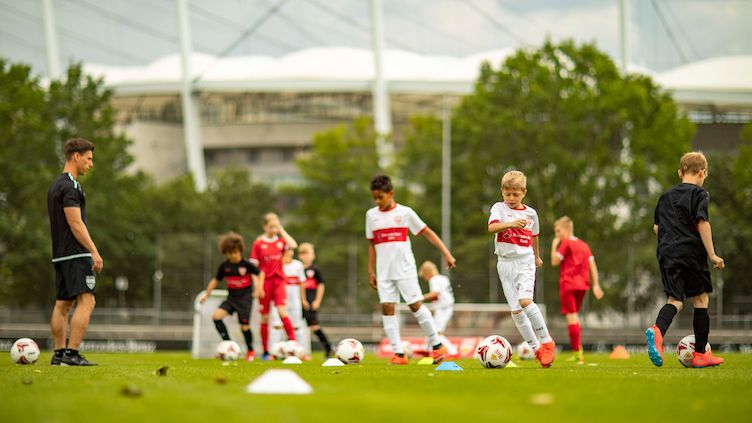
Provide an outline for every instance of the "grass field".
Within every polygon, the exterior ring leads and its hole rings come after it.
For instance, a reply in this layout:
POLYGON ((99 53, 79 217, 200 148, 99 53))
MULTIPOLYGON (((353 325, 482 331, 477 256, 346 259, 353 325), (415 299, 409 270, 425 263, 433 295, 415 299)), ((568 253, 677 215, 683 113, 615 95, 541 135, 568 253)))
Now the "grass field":
POLYGON ((718 368, 686 369, 670 356, 663 368, 654 368, 643 354, 634 354, 630 360, 610 360, 604 355, 588 355, 590 365, 581 366, 566 362, 556 362, 551 369, 542 369, 532 362, 518 362, 519 368, 486 370, 473 360, 458 360, 464 372, 437 372, 433 366, 388 366, 384 360, 369 356, 363 364, 340 367, 319 367, 323 359, 289 367, 280 363, 242 362, 226 366, 215 360, 192 360, 188 353, 155 353, 151 354, 90 354, 88 358, 99 363, 97 368, 49 367, 50 354, 43 354, 38 363, 30 366, 15 365, 7 359, 0 360, 0 402, 2 422, 250 422, 382 421, 467 422, 468 418, 498 421, 558 422, 563 421, 649 421, 684 419, 706 421, 749 421, 752 411, 752 354, 725 354, 726 363, 718 368), (299 396, 250 395, 244 392, 245 385, 269 368, 291 368, 313 386, 315 394, 299 396), (120 393, 126 385, 136 386, 142 395, 133 397, 120 393), (154 371, 163 366, 169 366, 166 376, 155 376, 154 371))

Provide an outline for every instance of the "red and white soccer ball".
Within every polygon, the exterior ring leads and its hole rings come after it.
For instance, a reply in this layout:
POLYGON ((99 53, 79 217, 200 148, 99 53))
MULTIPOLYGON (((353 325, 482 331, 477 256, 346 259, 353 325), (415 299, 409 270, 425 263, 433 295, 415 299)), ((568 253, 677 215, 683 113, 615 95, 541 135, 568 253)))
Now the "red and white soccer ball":
POLYGON ((512 351, 510 343, 503 337, 497 335, 493 335, 484 339, 478 344, 476 352, 477 359, 484 367, 493 369, 504 368, 509 362, 512 355, 512 351))
POLYGON ((296 357, 300 359, 303 359, 305 355, 305 350, 297 341, 293 340, 289 340, 284 342, 282 347, 283 357, 279 357, 281 358, 292 357, 296 357))
POLYGON ((363 345, 357 340, 350 337, 339 342, 336 349, 336 355, 339 360, 346 364, 356 364, 362 362, 365 355, 363 345))
POLYGON ((223 361, 234 361, 238 360, 241 352, 241 348, 236 342, 232 341, 223 341, 218 344, 216 357, 223 361))
MULTIPOLYGON (((695 335, 693 334, 684 337, 678 344, 676 350, 676 355, 680 363, 685 367, 692 367, 693 354, 695 351, 695 335)), ((711 351, 711 347, 709 343, 706 346, 706 352, 711 351)))
POLYGON ((522 360, 531 360, 535 358, 535 353, 534 351, 527 342, 523 341, 515 347, 515 352, 518 358, 522 360))
POLYGON ((271 347, 270 352, 275 358, 279 359, 283 359, 287 357, 286 355, 285 346, 286 342, 285 341, 281 341, 279 342, 275 342, 271 347))
POLYGON ((405 340, 404 339, 401 343, 405 357, 409 358, 410 360, 413 356, 414 351, 413 350, 412 345, 409 341, 405 340))
POLYGON ((11 360, 15 363, 20 364, 32 364, 36 362, 40 355, 40 350, 37 344, 32 339, 26 338, 22 338, 15 341, 11 348, 10 353, 11 360))

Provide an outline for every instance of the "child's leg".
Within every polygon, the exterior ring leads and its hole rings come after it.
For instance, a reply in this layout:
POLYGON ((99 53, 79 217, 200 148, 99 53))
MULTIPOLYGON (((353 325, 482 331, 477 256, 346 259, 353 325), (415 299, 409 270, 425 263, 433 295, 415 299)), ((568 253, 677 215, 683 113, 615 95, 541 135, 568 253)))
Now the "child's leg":
POLYGON ((222 320, 224 317, 228 316, 228 312, 222 308, 217 308, 212 316, 213 321, 218 333, 223 340, 228 341, 230 340, 230 338, 226 327, 222 320))
POLYGON ((522 310, 529 320, 538 341, 542 344, 546 344, 552 342, 553 340, 550 335, 543 317, 542 313, 537 305, 530 298, 523 298, 518 301, 523 308, 522 310))
POLYGON ((259 299, 260 307, 260 335, 261 333, 262 346, 264 354, 268 354, 269 328, 269 315, 271 304, 271 296, 272 298, 271 290, 265 280, 264 289, 264 297, 259 299))
POLYGON ((708 313, 708 305, 709 301, 707 292, 703 294, 693 297, 694 310, 693 325, 695 336, 695 352, 702 354, 706 352, 706 346, 708 342, 708 338, 710 325, 710 321, 708 313))
POLYGON ((382 319, 383 327, 392 348, 395 354, 404 354, 404 352, 401 341, 399 323, 396 315, 395 314, 395 303, 382 303, 382 319))
POLYGON ((506 261, 497 261, 497 271, 505 298, 512 311, 512 318, 520 334, 535 352, 540 348, 540 342, 536 336, 531 323, 527 315, 522 312, 522 307, 519 302, 517 289, 513 282, 515 270, 513 263, 506 261))
POLYGON ((253 338, 252 333, 250 329, 250 326, 246 325, 241 325, 241 330, 245 339, 248 351, 252 351, 254 350, 253 345, 253 338))
POLYGON ((284 327, 287 336, 289 340, 296 340, 295 330, 291 320, 287 312, 287 309, 285 304, 280 305, 275 302, 279 315, 284 327))
POLYGON ((578 313, 568 313, 565 315, 568 325, 568 332, 570 341, 570 345, 573 351, 578 351, 582 349, 581 340, 581 328, 578 313))
POLYGON ((442 344, 439 338, 433 316, 426 306, 422 304, 423 295, 416 275, 414 278, 398 280, 396 284, 399 291, 415 317, 429 341, 429 344, 435 349, 440 348, 442 344))
POLYGON ((669 295, 667 302, 660 310, 656 319, 655 325, 657 326, 661 333, 661 336, 665 336, 665 335, 675 316, 683 307, 683 303, 675 298, 669 295))

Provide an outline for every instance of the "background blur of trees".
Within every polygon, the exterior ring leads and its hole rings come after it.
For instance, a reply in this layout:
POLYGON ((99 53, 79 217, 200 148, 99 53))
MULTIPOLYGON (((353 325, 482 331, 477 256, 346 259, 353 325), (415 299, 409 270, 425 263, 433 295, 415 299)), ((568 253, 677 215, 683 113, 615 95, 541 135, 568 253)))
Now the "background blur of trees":
MULTIPOLYGON (((429 225, 440 233, 441 175, 441 122, 436 116, 413 116, 404 145, 397 145, 396 162, 391 169, 379 169, 374 130, 368 117, 316 135, 311 152, 297 162, 305 183, 276 189, 254 181, 247 171, 229 168, 212 175, 208 191, 197 193, 189 176, 158 185, 147 175, 130 170, 129 140, 117 131, 110 99, 112 95, 101 82, 82 74, 80 66, 72 66, 65 77, 44 87, 27 66, 0 61, 0 249, 0 306, 48 307, 54 296, 45 192, 63 165, 61 147, 66 139, 79 135, 95 142, 95 169, 81 179, 89 198, 89 226, 105 260, 105 272, 97 279, 100 305, 119 306, 113 279, 126 275, 131 283, 125 300, 128 306, 151 307, 154 271, 163 271, 163 309, 186 309, 222 259, 216 247, 217 235, 232 229, 244 235, 248 247, 260 232, 261 215, 270 210, 279 211, 294 238, 316 243, 318 262, 328 279, 329 302, 352 311, 370 311, 376 299, 367 282, 364 213, 372 204, 367 182, 377 173, 386 172, 396 179, 397 200, 416 209, 429 225)), ((465 97, 452 113, 452 240, 459 267, 452 274, 458 301, 503 301, 495 274, 490 236, 486 232, 487 211, 499 197, 499 179, 507 170, 518 169, 528 174, 528 195, 525 202, 538 210, 542 226, 541 246, 547 264, 555 219, 565 214, 575 219, 575 233, 592 245, 608 296, 590 309, 636 310, 650 305, 660 294, 654 235, 651 230, 653 208, 660 192, 677 182, 676 170, 680 156, 689 149, 694 128, 673 102, 647 75, 621 75, 613 62, 593 45, 566 42, 521 50, 502 63, 484 64, 473 93, 465 97)), ((723 276, 727 305, 737 296, 752 296, 745 275, 752 274, 749 247, 752 243, 752 126, 748 126, 738 151, 709 153, 710 175, 705 186, 711 194, 711 216, 718 253, 728 261, 723 276)), ((558 309, 558 271, 546 265, 538 276, 548 305, 558 309)), ((419 238, 413 243, 418 261, 440 258, 428 243, 419 238)))

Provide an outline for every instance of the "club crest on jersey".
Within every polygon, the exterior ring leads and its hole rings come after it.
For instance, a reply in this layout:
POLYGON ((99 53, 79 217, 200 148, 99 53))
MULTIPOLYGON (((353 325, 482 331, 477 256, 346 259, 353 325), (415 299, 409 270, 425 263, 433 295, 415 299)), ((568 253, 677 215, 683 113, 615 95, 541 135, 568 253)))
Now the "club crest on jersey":
POLYGON ((261 249, 266 249, 268 246, 266 244, 262 244, 260 245, 261 249))
POLYGON ((309 278, 313 278, 315 274, 316 273, 312 270, 307 270, 306 272, 306 276, 309 278))
POLYGON ((396 224, 401 224, 402 218, 401 216, 396 216, 395 215, 394 220, 396 224))
POLYGON ((283 248, 284 244, 281 242, 277 242, 276 244, 277 248, 281 250, 283 248))
POLYGON ((246 275, 247 269, 246 267, 241 267, 239 268, 238 269, 238 273, 242 276, 246 275))

